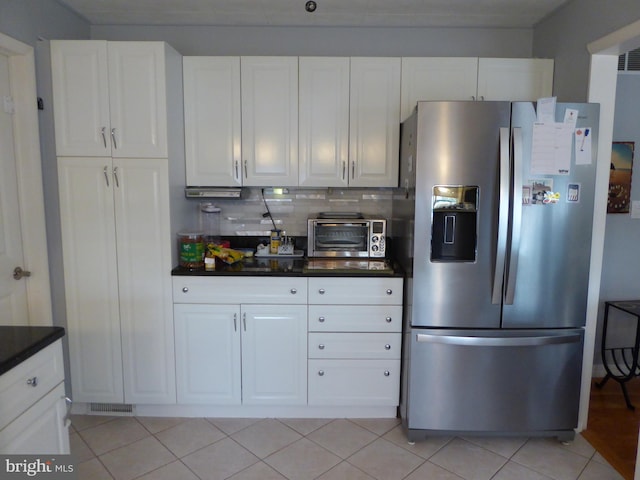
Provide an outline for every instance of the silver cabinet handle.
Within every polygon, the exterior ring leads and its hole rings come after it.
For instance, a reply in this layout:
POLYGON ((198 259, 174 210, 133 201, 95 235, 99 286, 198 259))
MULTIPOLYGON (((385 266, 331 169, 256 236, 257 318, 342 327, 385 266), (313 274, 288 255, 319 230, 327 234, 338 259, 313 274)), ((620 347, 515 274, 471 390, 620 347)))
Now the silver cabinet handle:
POLYGON ((384 371, 384 376, 386 377, 390 376, 390 372, 387 370, 384 371))
POLYGON ((318 292, 320 295, 324 295, 325 293, 325 289, 321 288, 318 291, 318 292))
POLYGON ((352 180, 355 179, 355 161, 352 161, 352 173, 351 178, 352 180))
POLYGON ((290 293, 294 295, 297 294, 297 289, 293 288, 290 291, 290 293))
POLYGON ((244 163, 245 179, 248 178, 248 163, 246 159, 245 158, 244 163))
POLYGON ((325 372, 323 370, 319 370, 318 372, 318 376, 324 376, 325 372))
POLYGON ((24 270, 19 266, 16 266, 13 271, 13 275, 12 275, 15 280, 20 280, 24 277, 30 277, 32 272, 24 270))
POLYGON ((119 167, 114 167, 113 172, 116 187, 120 188, 119 187, 119 181, 117 172, 118 168, 119 167))
POLYGON ((38 379, 37 376, 34 376, 34 377, 27 379, 27 385, 29 385, 33 387, 37 387, 38 383, 38 379))
POLYGON ((234 313, 234 319, 233 317, 234 325, 234 331, 237 331, 237 313, 234 313))
POLYGON ((109 187, 109 181, 108 170, 108 166, 105 166, 103 170, 104 178, 105 176, 106 186, 109 187))
POLYGON ((239 171, 238 170, 239 168, 239 164, 238 160, 236 160, 234 161, 235 175, 235 179, 239 181, 240 179, 239 171))
POLYGON ((386 292, 387 295, 392 295, 393 292, 392 289, 387 289, 386 292))
POLYGON ((324 350, 325 349, 325 345, 323 344, 319 344, 318 347, 320 350, 324 350))
POLYGON ((246 313, 247 312, 243 313, 243 326, 245 332, 246 330, 246 313))
POLYGON ((187 293, 189 290, 189 288, 185 286, 185 287, 182 288, 182 292, 185 293, 187 293))
POLYGON ((325 321, 325 317, 322 317, 322 316, 318 318, 318 320, 320 323, 324 323, 325 321))
POLYGON ((106 132, 106 127, 102 127, 101 129, 101 133, 103 141, 104 147, 106 150, 107 146, 106 135, 105 130, 106 132))
POLYGON ((342 179, 345 180, 346 170, 346 163, 344 160, 342 163, 342 179))
POLYGON ((391 349, 391 345, 390 344, 386 344, 384 348, 386 349, 384 350, 389 350, 391 349))
POLYGON ((116 149, 118 148, 117 145, 115 128, 112 128, 111 131, 111 136, 114 148, 116 149))
POLYGON ((386 317, 386 319, 385 319, 387 323, 391 323, 392 322, 392 318, 390 317, 386 317))

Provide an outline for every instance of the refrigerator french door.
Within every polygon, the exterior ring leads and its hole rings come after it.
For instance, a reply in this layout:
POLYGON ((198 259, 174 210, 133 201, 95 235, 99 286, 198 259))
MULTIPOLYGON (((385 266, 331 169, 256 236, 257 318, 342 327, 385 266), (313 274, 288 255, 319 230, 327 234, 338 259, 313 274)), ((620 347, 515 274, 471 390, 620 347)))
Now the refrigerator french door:
MULTIPOLYGON (((416 438, 434 432, 532 433, 571 438, 577 422, 589 266, 596 160, 582 152, 578 165, 572 130, 569 167, 557 172, 545 171, 532 151, 550 146, 539 135, 550 133, 539 126, 535 104, 528 102, 419 102, 416 111, 402 126, 401 177, 406 192, 394 201, 394 231, 402 262, 408 272, 405 306, 404 364, 401 415, 409 436, 416 438)), ((555 121, 561 125, 567 112, 578 112, 575 129, 588 128, 590 153, 597 150, 598 105, 557 104, 555 121)))

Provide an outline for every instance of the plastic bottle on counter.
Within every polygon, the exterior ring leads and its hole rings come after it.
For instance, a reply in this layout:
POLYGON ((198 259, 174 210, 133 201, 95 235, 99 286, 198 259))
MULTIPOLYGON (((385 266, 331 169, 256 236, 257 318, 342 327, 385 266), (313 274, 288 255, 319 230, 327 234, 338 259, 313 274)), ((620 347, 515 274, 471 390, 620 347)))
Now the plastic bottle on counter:
POLYGON ((178 233, 178 246, 179 266, 190 269, 199 269, 204 267, 204 241, 202 232, 184 232, 182 233, 178 233))

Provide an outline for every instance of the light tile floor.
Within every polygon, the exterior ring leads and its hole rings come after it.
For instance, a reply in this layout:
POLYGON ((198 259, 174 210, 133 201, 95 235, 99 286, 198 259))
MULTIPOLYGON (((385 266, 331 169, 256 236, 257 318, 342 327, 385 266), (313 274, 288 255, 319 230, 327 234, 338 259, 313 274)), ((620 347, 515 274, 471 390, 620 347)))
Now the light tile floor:
POLYGON ((72 420, 71 451, 77 461, 78 480, 129 480, 215 480, 219 479, 246 480, 373 480, 610 480, 622 480, 621 476, 578 434, 574 442, 564 446, 555 439, 523 438, 435 437, 409 445, 397 419, 251 419, 115 417, 103 416, 74 416, 72 420))

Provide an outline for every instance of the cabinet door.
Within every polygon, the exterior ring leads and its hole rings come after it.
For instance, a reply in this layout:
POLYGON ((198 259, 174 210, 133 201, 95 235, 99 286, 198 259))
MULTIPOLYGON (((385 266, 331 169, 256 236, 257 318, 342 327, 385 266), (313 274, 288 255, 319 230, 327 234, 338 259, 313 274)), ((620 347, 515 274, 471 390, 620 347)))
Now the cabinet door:
POLYGON ((407 119, 412 113, 418 101, 455 101, 472 100, 476 99, 478 61, 477 57, 427 57, 423 58, 417 57, 403 57, 402 61, 401 90, 402 102, 401 122, 407 119))
POLYGON ((203 404, 236 405, 241 403, 240 310, 238 305, 175 304, 174 309, 176 348, 176 363, 177 397, 179 404, 203 404))
POLYGON ((183 61, 184 95, 186 176, 188 186, 238 186, 242 184, 241 165, 240 57, 184 57, 183 61))
POLYGON ((350 65, 349 58, 313 57, 300 57, 299 62, 299 134, 300 138, 299 149, 299 185, 314 187, 346 187, 348 183, 349 90, 349 77, 350 65))
POLYGON ((368 58, 358 57, 351 60, 350 95, 350 148, 349 185, 353 187, 396 187, 398 183, 398 163, 400 116, 400 79, 401 63, 400 58, 368 58))
POLYGON ((122 349, 126 403, 175 403, 175 373, 171 281, 171 235, 169 222, 168 159, 114 159, 114 189, 116 218, 118 279, 122 336, 122 349))
POLYGON ((535 101, 539 98, 552 96, 553 76, 554 61, 550 59, 512 59, 490 58, 480 58, 478 69, 478 98, 484 100, 535 101))
POLYGON ((242 305, 242 395, 244 404, 257 405, 304 405, 307 401, 307 347, 306 306, 298 305, 242 305))
POLYGON ((59 40, 51 42, 51 58, 56 150, 58 156, 111 156, 107 57, 107 42, 98 40, 79 41, 59 40))
POLYGON ((167 121, 166 98, 165 44, 161 42, 139 42, 108 42, 108 58, 112 152, 112 157, 167 157, 167 121))
POLYGON ((121 403, 123 398, 122 360, 118 296, 118 273, 116 263, 116 249, 112 167, 110 158, 64 157, 58 159, 58 172, 62 243, 71 377, 74 400, 78 402, 110 402, 121 403))
POLYGON ((6 427, 0 431, 0 454, 38 455, 47 454, 70 454, 70 449, 67 416, 65 397, 64 384, 61 383, 6 427))
POLYGON ((267 57, 241 57, 242 137, 242 152, 244 172, 243 184, 247 186, 298 186, 298 57, 267 57))

